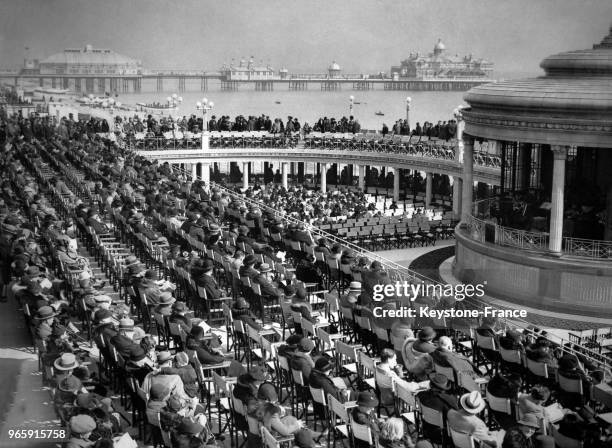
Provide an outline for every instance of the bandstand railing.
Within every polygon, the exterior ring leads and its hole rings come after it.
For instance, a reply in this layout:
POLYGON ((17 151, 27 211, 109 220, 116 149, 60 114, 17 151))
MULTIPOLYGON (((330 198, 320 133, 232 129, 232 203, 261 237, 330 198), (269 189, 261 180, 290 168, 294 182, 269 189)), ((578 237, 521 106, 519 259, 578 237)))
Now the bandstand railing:
MULTIPOLYGON (((465 223, 472 239, 480 242, 487 243, 524 250, 537 251, 548 253, 549 237, 548 232, 533 232, 500 225, 491 220, 482 219, 475 216, 491 216, 492 210, 499 209, 498 198, 489 198, 474 202, 473 215, 469 215, 465 223)), ((562 255, 569 256, 603 260, 608 259, 612 260, 612 241, 595 240, 567 237, 563 237, 562 242, 562 255)))

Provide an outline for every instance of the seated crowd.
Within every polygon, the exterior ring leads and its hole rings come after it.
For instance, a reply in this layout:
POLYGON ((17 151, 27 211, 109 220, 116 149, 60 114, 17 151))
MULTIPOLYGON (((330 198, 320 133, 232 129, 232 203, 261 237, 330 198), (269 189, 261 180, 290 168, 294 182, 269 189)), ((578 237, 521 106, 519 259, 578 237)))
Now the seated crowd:
POLYGON ((396 283, 384 266, 342 246, 314 237, 315 230, 286 217, 308 218, 331 207, 356 211, 361 199, 358 194, 341 192, 313 196, 300 188, 287 193, 276 189, 240 194, 201 182, 183 182, 169 169, 85 132, 66 139, 50 124, 32 140, 18 139, 2 142, 0 223, 1 271, 7 298, 20 304, 28 321, 58 413, 70 433, 68 448, 128 446, 132 437, 168 447, 201 447, 232 438, 229 446, 269 447, 269 437, 304 448, 341 443, 355 447, 379 446, 388 448, 450 446, 458 435, 478 440, 483 446, 542 447, 571 442, 583 447, 609 447, 608 425, 596 415, 604 406, 592 400, 591 390, 605 378, 600 364, 585 353, 552 343, 546 333, 533 328, 520 331, 494 318, 448 320, 444 325, 430 317, 378 318, 374 309, 396 310, 400 308, 465 309, 466 304, 451 297, 387 297, 381 302, 374 301, 374 286, 396 283), (349 274, 334 272, 319 261, 333 258, 348 266, 349 274), (522 358, 547 367, 548 375, 539 376, 523 366, 522 358), (557 378, 578 381, 581 392, 568 391, 557 378), (499 400, 517 404, 507 412, 498 406, 499 400), (509 362, 504 352, 519 352, 518 362, 509 362))

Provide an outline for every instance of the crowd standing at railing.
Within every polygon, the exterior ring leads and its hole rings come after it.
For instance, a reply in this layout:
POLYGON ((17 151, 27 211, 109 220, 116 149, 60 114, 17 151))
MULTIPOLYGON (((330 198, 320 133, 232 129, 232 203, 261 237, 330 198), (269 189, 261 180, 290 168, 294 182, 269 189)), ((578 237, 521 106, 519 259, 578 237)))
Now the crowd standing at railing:
MULTIPOLYGON (((51 125, 34 133, 35 139, 2 141, 0 227, 3 289, 11 303, 18 302, 26 315, 57 410, 70 431, 69 448, 119 446, 118 437, 126 437, 127 425, 135 425, 139 438, 173 447, 202 447, 213 441, 213 421, 235 447, 242 438, 250 446, 272 446, 281 439, 303 448, 348 437, 351 446, 422 447, 464 439, 501 447, 562 446, 609 447, 608 427, 591 406, 593 388, 604 379, 600 363, 583 347, 575 355, 536 329, 518 330, 493 317, 438 319, 431 317, 381 318, 374 314, 376 304, 388 311, 426 306, 440 310, 466 310, 465 302, 419 295, 414 303, 392 294, 381 302, 373 302, 374 285, 394 284, 388 265, 358 257, 350 245, 314 239, 315 230, 267 205, 299 207, 300 191, 286 197, 274 188, 267 204, 219 187, 187 182, 165 165, 160 165, 84 132, 75 139, 63 138, 51 125), (121 409, 129 401, 132 419, 122 418, 121 409), (226 350, 214 333, 226 331, 226 350), (119 293, 106 293, 105 277, 119 293), (94 340, 99 359, 86 347, 94 340), (324 432, 317 431, 308 418, 321 423, 324 432), (100 279, 90 275, 100 261, 100 279), (335 424, 346 424, 347 432, 340 431, 335 424)), ((336 204, 357 200, 340 192, 336 204)), ((595 404, 610 407, 610 396, 595 404)))

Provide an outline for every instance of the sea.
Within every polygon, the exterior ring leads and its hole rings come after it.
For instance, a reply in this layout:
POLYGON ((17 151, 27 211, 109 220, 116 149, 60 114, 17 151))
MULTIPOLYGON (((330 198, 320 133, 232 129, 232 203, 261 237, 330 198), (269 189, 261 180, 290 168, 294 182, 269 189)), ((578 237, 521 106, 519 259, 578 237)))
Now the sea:
MULTIPOLYGON (((231 91, 184 92, 179 94, 183 100, 174 115, 202 114, 196 108, 196 103, 204 98, 214 102, 214 107, 206 117, 228 115, 233 118, 238 115, 249 116, 268 115, 271 119, 280 118, 285 122, 288 116, 297 117, 302 125, 307 122, 312 126, 318 119, 325 116, 338 119, 350 116, 350 95, 354 97, 352 115, 360 122, 362 129, 380 130, 385 123, 391 128, 396 120, 406 118, 406 98, 411 96, 410 113, 410 121, 413 128, 416 122, 448 120, 453 117, 453 110, 464 103, 463 96, 465 92, 391 91, 378 90, 362 91, 344 90, 331 92, 316 90, 299 91, 277 90, 270 92, 254 91, 252 86, 244 86, 243 90, 231 91), (385 115, 376 115, 377 111, 385 115)), ((121 94, 115 99, 127 105, 134 105, 139 102, 146 103, 160 102, 165 103, 167 98, 172 92, 157 93, 121 94)))
MULTIPOLYGON (((406 118, 406 98, 411 97, 410 112, 410 122, 413 128, 417 122, 422 124, 426 121, 435 123, 439 120, 445 121, 453 118, 453 111, 460 105, 467 105, 464 100, 465 91, 384 91, 380 85, 376 90, 361 91, 352 89, 350 84, 342 85, 343 91, 321 91, 318 84, 313 84, 307 91, 289 91, 286 85, 277 84, 274 91, 255 91, 253 85, 244 84, 240 86, 238 91, 221 91, 219 84, 213 81, 209 82, 209 91, 198 92, 199 80, 186 80, 187 92, 179 93, 177 82, 164 81, 165 92, 161 93, 155 92, 154 80, 144 80, 142 85, 143 93, 137 94, 119 94, 118 100, 125 104, 134 105, 138 103, 166 102, 167 97, 175 93, 183 99, 176 114, 181 116, 202 113, 196 110, 196 103, 204 98, 214 102, 214 107, 209 115, 250 116, 268 115, 271 119, 282 118, 285 122, 288 116, 297 117, 303 125, 306 121, 312 125, 323 116, 339 118, 350 115, 350 96, 354 97, 352 114, 360 122, 362 129, 380 130, 385 123, 391 128, 395 121, 406 118)), ((537 75, 533 72, 500 72, 495 74, 496 80, 513 79, 537 75)))

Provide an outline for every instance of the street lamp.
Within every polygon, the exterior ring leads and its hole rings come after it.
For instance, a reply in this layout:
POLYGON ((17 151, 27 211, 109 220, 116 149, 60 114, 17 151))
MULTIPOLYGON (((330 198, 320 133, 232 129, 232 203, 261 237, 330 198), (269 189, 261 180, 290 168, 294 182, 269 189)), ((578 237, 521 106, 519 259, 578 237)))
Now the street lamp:
POLYGON ((406 121, 409 128, 410 128, 410 105, 412 100, 411 97, 407 97, 406 100, 406 121))
POLYGON ((175 93, 171 96, 168 96, 166 99, 169 108, 176 108, 183 100, 184 99, 175 93))
POLYGON ((199 100, 196 104, 196 108, 197 110, 201 110, 203 114, 203 130, 204 132, 208 132, 208 122, 206 118, 207 111, 213 109, 214 105, 214 103, 206 98, 203 98, 201 102, 199 100))
POLYGON ((355 99, 353 95, 350 95, 349 100, 349 116, 353 116, 354 100, 355 99))
POLYGON ((465 106, 461 105, 454 109, 453 114, 455 118, 456 122, 456 137, 458 141, 462 140, 463 124, 463 112, 462 112, 465 106))

